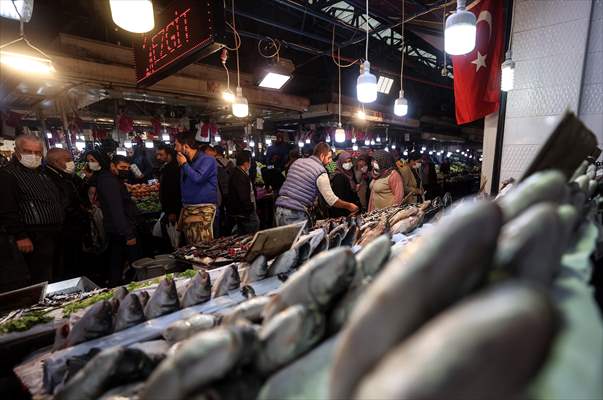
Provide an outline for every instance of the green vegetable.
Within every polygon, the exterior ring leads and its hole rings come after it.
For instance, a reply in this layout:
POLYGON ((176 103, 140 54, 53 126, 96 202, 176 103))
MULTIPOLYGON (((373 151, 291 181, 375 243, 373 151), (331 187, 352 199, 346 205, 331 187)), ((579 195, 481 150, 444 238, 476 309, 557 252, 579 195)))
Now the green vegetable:
POLYGON ((100 301, 104 300, 108 300, 112 298, 113 294, 113 290, 111 290, 94 295, 82 300, 67 304, 63 308, 63 313, 64 317, 67 317, 73 313, 79 310, 83 309, 100 301))
POLYGON ((39 311, 32 311, 25 314, 19 318, 8 321, 0 325, 0 333, 4 334, 12 332, 19 332, 28 330, 35 325, 51 321, 53 318, 49 316, 47 312, 39 311))
POLYGON ((159 282, 155 282, 155 280, 147 280, 149 281, 133 282, 129 283, 126 287, 128 290, 130 292, 143 288, 150 286, 159 282))
POLYGON ((182 272, 176 274, 177 277, 192 278, 196 275, 197 271, 193 269, 189 269, 182 272))

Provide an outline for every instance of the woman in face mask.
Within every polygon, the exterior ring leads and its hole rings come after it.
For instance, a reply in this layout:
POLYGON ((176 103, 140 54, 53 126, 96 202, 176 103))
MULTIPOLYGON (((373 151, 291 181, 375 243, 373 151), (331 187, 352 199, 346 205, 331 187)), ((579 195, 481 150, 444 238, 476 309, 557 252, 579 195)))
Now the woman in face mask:
POLYGON ((95 150, 91 150, 86 153, 84 157, 86 164, 84 171, 85 181, 91 186, 96 186, 96 180, 98 176, 102 170, 109 170, 110 161, 107 155, 100 151, 95 150))
POLYGON ((369 202, 368 211, 389 207, 401 203, 404 197, 404 190, 402 178, 395 167, 395 162, 392 154, 383 150, 377 150, 373 155, 372 170, 373 168, 373 180, 370 184, 371 193, 369 202))
POLYGON ((403 180, 404 190, 407 196, 405 203, 417 203, 421 201, 424 193, 422 183, 420 170, 421 166, 421 154, 417 152, 411 152, 408 157, 408 162, 404 163, 400 171, 403 180))
MULTIPOLYGON (((358 185, 355 179, 354 175, 352 157, 353 156, 349 153, 345 151, 339 154, 336 164, 336 169, 333 176, 331 178, 331 187, 336 196, 342 200, 356 205, 360 208, 360 201, 357 193, 358 185)), ((349 210, 331 207, 328 214, 332 217, 349 216, 349 210)))
POLYGON ((362 211, 366 211, 368 207, 368 202, 370 193, 369 190, 370 175, 369 172, 369 157, 366 154, 360 155, 356 161, 354 169, 353 168, 355 181, 357 182, 357 192, 358 196, 361 206, 362 211))

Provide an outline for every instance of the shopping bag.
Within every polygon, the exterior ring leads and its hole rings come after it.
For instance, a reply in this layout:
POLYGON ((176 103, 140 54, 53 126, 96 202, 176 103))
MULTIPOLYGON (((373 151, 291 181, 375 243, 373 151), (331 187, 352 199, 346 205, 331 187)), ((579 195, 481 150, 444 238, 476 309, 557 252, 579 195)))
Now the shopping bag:
POLYGON ((162 212, 160 216, 154 225, 152 229, 152 235, 159 238, 163 237, 162 232, 161 226, 161 222, 164 216, 164 212, 163 214, 162 212))
POLYGON ((168 235, 170 239, 171 244, 174 249, 178 249, 180 242, 180 233, 177 229, 177 225, 175 224, 168 223, 166 227, 166 230, 168 235))

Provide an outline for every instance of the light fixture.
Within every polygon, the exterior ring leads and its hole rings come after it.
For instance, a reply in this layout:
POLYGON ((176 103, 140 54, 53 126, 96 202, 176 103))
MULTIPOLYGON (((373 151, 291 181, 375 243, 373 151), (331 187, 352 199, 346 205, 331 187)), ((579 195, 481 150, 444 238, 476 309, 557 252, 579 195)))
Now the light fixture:
POLYGON ((258 86, 266 88, 277 89, 281 89, 282 87, 291 77, 290 75, 285 75, 274 72, 268 72, 261 81, 258 86))
POLYGON ((75 145, 78 150, 81 151, 83 150, 86 146, 85 142, 81 141, 76 141, 75 145))
POLYGON ((333 146, 332 145, 331 150, 334 154, 336 151, 336 150, 335 146, 333 146))
POLYGON ((331 138, 329 133, 328 135, 327 133, 325 141, 328 143, 329 143, 331 142, 331 138))
POLYGON ((53 146, 56 148, 58 148, 62 149, 63 147, 62 143, 57 143, 53 146))
POLYGON ((256 157, 256 155, 255 151, 252 151, 252 157, 256 157))
POLYGON ((47 75, 52 74, 55 70, 50 59, 21 54, 16 52, 4 51, 4 45, 1 51, 0 49, 0 63, 22 73, 31 73, 43 75, 47 75))
POLYGON ((421 151, 425 151, 426 149, 427 148, 423 146, 421 149, 421 151))
POLYGON ((421 149, 420 154, 422 154, 426 151, 424 150, 422 150, 421 149))
POLYGON ((250 147, 255 147, 255 141, 252 139, 250 139, 249 144, 250 147))
POLYGON ((393 143, 391 144, 391 148, 395 150, 396 149, 396 145, 397 144, 393 143))
POLYGON ((237 86, 236 91, 236 96, 232 104, 232 111, 234 116, 239 118, 243 118, 248 116, 249 112, 249 108, 247 99, 242 95, 242 88, 239 86, 237 86))
POLYGON ((272 140, 270 138, 266 138, 265 141, 266 146, 271 146, 272 144, 272 140))
POLYGON ((408 151, 406 150, 404 150, 403 154, 404 156, 408 156, 408 151))
POLYGON ((225 48, 223 48, 220 57, 221 62, 226 72, 227 82, 227 88, 222 92, 222 96, 223 98, 226 102, 231 103, 235 100, 235 96, 231 89, 230 88, 230 77, 228 68, 226 64, 228 57, 228 50, 225 48))
POLYGON ((387 146, 383 149, 387 152, 389 152, 389 146, 387 146))
POLYGON ((128 148, 132 148, 132 142, 130 140, 126 140, 124 143, 124 147, 130 149, 128 148))
POLYGON ((445 36, 445 51, 452 55, 461 55, 469 53, 475 48, 476 38, 476 18, 474 14, 466 10, 466 0, 457 0, 457 11, 451 15, 446 19, 445 36))
POLYGON ((406 98, 404 96, 404 91, 400 90, 399 94, 399 98, 395 100, 394 109, 394 114, 398 116, 403 116, 407 115, 408 111, 408 102, 406 98))
POLYGON ((358 151, 358 146, 355 142, 352 146, 352 150, 354 151, 358 151))
POLYGON ((298 143, 298 147, 303 148, 304 146, 304 142, 301 140, 299 140, 298 143))
POLYGON ((355 134, 351 139, 352 144, 355 144, 357 140, 356 139, 355 134))
POLYGON ((154 28, 155 24, 154 18, 153 5, 151 0, 110 0, 110 6, 112 18, 115 24, 124 30, 135 33, 145 33, 150 31, 154 28))
POLYGON ((335 140, 337 143, 341 143, 345 142, 346 137, 345 132, 340 123, 335 131, 335 140))
POLYGON ((150 149, 154 147, 154 145, 153 141, 145 141, 145 148, 146 148, 150 149))
POLYGON ((433 155, 433 151, 430 150, 428 153, 429 155, 433 155))
POLYGON ((458 149, 456 149, 456 153, 459 153, 461 151, 458 149))
POLYGON ((366 114, 364 110, 358 110, 355 115, 357 119, 364 120, 366 120, 366 114))
POLYGON ((365 138, 364 143, 365 146, 369 146, 370 144, 370 139, 367 138, 369 137, 365 138))
POLYGON ((366 31, 365 60, 363 64, 362 72, 357 79, 357 98, 362 103, 369 103, 374 102, 377 98, 377 81, 375 75, 370 73, 370 63, 368 59, 369 31, 369 17, 368 0, 366 0, 366 15, 365 13, 366 31))
POLYGON ((381 139, 380 136, 377 136, 376 141, 377 143, 381 143, 381 139))
POLYGON ((166 133, 165 133, 163 134, 162 135, 162 140, 166 141, 167 142, 171 141, 170 140, 170 135, 166 133))
POLYGON ((408 100, 404 97, 403 80, 404 59, 405 53, 405 41, 404 20, 405 16, 404 7, 405 0, 402 1, 401 34, 401 56, 400 79, 400 86, 399 97, 395 100, 394 107, 394 114, 397 116, 405 116, 408 112, 408 100))
POLYGON ((33 14, 34 0, 15 0, 13 1, 10 0, 6 1, 0 1, 0 17, 2 17, 19 21, 21 20, 24 22, 29 22, 33 14))
POLYGON ((501 90, 506 92, 512 90, 514 87, 514 77, 515 63, 512 59, 512 53, 510 49, 506 54, 506 60, 502 63, 501 68, 501 90))
POLYGON ((46 135, 46 136, 48 139, 52 139, 53 136, 51 132, 47 132, 46 135))
POLYGON ((220 143, 221 141, 221 137, 219 133, 217 132, 214 136, 214 140, 216 143, 220 143))
POLYGON ((305 141, 306 144, 310 144, 311 142, 312 141, 308 138, 306 138, 305 141))
POLYGON ((235 98, 236 98, 234 93, 228 88, 222 92, 222 96, 225 101, 229 103, 230 103, 234 102, 235 98))
POLYGON ((124 149, 117 149, 116 152, 117 155, 126 156, 127 156, 127 151, 124 149))
POLYGON ((370 144, 370 145, 374 146, 376 144, 375 140, 371 139, 370 144))

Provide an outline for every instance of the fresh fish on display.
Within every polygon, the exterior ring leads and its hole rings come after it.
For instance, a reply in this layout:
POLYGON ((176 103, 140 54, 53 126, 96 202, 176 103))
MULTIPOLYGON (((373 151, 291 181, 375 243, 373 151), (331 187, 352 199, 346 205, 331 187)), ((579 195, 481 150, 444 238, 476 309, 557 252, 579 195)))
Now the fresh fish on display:
POLYGON ((588 160, 584 160, 580 165, 574 172, 570 179, 568 180, 571 182, 578 178, 580 176, 586 174, 587 170, 588 169, 590 164, 588 160))
POLYGON ((176 311, 180 308, 179 303, 177 290, 173 279, 165 278, 160 281, 160 282, 148 301, 144 309, 144 314, 148 320, 176 311))
POLYGON ((492 263, 497 239, 502 223, 502 213, 495 203, 484 201, 462 204, 456 208, 425 236, 405 245, 400 255, 388 263, 363 294, 362 301, 357 303, 339 338, 330 377, 330 398, 350 398, 357 383, 391 347, 410 335, 426 321, 445 308, 482 284, 492 263))
POLYGON ((146 306, 150 297, 149 293, 145 290, 143 290, 137 293, 141 304, 143 308, 146 306))
POLYGON ((240 319, 244 319, 252 323, 261 323, 262 319, 262 312, 264 308, 270 301, 270 296, 258 296, 241 303, 232 309, 223 314, 222 319, 222 324, 230 324, 235 322, 240 319))
POLYGON ((89 340, 104 336, 112 332, 113 324, 113 308, 111 302, 106 300, 102 300, 89 307, 81 319, 74 324, 68 335, 65 343, 66 347, 72 346, 89 340))
POLYGON ((498 242, 495 260, 497 266, 505 269, 522 279, 549 286, 559 271, 561 256, 565 249, 564 246, 565 234, 556 205, 551 203, 540 203, 529 208, 517 217, 503 226, 498 242))
POLYGON ((340 246, 343 239, 347 233, 347 223, 343 222, 343 223, 332 230, 331 231, 328 236, 329 238, 329 248, 335 248, 340 246))
POLYGON ((120 303, 115 318, 115 324, 114 331, 119 331, 141 323, 146 320, 143 308, 137 295, 133 293, 129 293, 120 303))
POLYGON ((378 237, 384 233, 389 232, 389 226, 387 222, 387 216, 383 215, 380 219, 376 226, 368 229, 362 233, 359 240, 357 244, 361 246, 361 247, 365 246, 378 237))
POLYGON ((391 251, 391 241, 388 235, 381 235, 359 251, 356 255, 356 269, 354 278, 350 286, 353 288, 360 285, 365 279, 372 279, 382 268, 388 259, 391 251))
POLYGON ((326 234, 324 230, 319 228, 320 229, 315 229, 311 231, 306 235, 310 237, 310 242, 311 250, 310 254, 312 255, 316 253, 316 250, 319 245, 326 234))
POLYGON ((185 308, 208 301, 211 296, 211 282, 209 273, 203 270, 198 270, 194 277, 189 280, 180 299, 180 307, 185 308))
POLYGON ((274 276, 285 273, 288 273, 297 267, 299 258, 299 248, 292 248, 277 256, 272 263, 268 268, 267 276, 274 276))
POLYGON ((310 257, 311 258, 322 252, 323 252, 329 249, 329 244, 328 235, 325 233, 320 240, 312 253, 310 257))
POLYGON ((384 355, 375 368, 362 378, 355 395, 357 399, 373 398, 378 399, 493 399, 499 400, 522 397, 526 386, 543 364, 548 354, 557 330, 557 319, 553 304, 545 294, 531 287, 515 283, 496 287, 461 303, 432 320, 414 335, 384 355))
POLYGON ((268 321, 275 315, 289 306, 300 304, 324 310, 331 304, 337 296, 344 292, 353 279, 356 267, 356 261, 350 248, 341 247, 318 255, 312 258, 301 267, 297 272, 293 274, 274 296, 264 310, 264 320, 268 321))
POLYGON ((213 328, 219 324, 220 318, 211 314, 198 314, 185 319, 174 322, 163 331, 162 336, 166 341, 172 344, 191 337, 197 333, 203 331, 213 328))
POLYGON ((165 340, 154 340, 143 342, 137 343, 127 347, 139 350, 143 352, 147 355, 154 365, 158 365, 167 355, 172 345, 165 340))
POLYGON ((343 238, 341 242, 342 247, 343 246, 347 246, 352 247, 355 242, 357 239, 358 226, 355 219, 352 219, 352 222, 350 222, 349 228, 346 234, 343 238))
POLYGON ((242 269, 240 279, 243 284, 247 284, 255 282, 261 280, 265 278, 268 270, 267 260, 264 255, 258 255, 251 264, 242 269))
POLYGON ((239 288, 240 282, 240 278, 238 272, 237 266, 234 264, 226 267, 222 273, 218 278, 212 288, 212 298, 214 298, 222 296, 227 295, 229 291, 239 288))
POLYGON ((565 176, 560 172, 556 170, 550 170, 536 173, 524 180, 497 201, 503 211, 504 221, 507 222, 517 216, 532 205, 542 202, 548 202, 559 203, 563 201, 566 196, 567 189, 565 176))
POLYGON ((113 295, 113 299, 118 299, 116 300, 122 301, 129 293, 128 289, 126 287, 122 286, 118 287, 119 288, 114 289, 113 295))
POLYGON ((259 373, 266 375, 291 362, 310 349, 324 337, 325 331, 325 316, 320 312, 301 305, 294 305, 277 314, 261 328, 259 333, 260 347, 255 362, 255 367, 259 373))
POLYGON ((573 206, 569 204, 565 204, 560 206, 557 210, 563 228, 562 231, 562 247, 565 248, 569 247, 572 239, 572 235, 577 227, 579 220, 579 215, 577 209, 573 206))
POLYGON ((187 400, 229 400, 252 399, 256 399, 262 386, 263 380, 257 374, 248 371, 234 372, 219 381, 211 384, 208 388, 204 389, 200 393, 189 396, 187 400))
POLYGON ((139 381, 148 377, 155 366, 145 353, 137 349, 118 347, 114 347, 103 351, 94 357, 59 391, 55 395, 54 400, 95 400, 110 389, 122 385, 139 381))
POLYGON ((309 259, 312 249, 311 242, 311 238, 309 235, 305 235, 300 237, 293 246, 295 248, 298 250, 298 265, 302 264, 309 259))
POLYGON ((92 358, 98 354, 101 350, 97 348, 94 348, 84 354, 71 356, 66 359, 64 363, 56 363, 49 360, 45 361, 43 367, 43 385, 48 393, 53 393, 62 390, 63 386, 77 374, 92 358))
POLYGON ((410 206, 410 207, 405 208, 398 211, 389 218, 389 223, 392 227, 397 223, 405 219, 415 215, 419 212, 418 208, 414 206, 410 206))
POLYGON ((405 219, 401 220, 391 227, 391 232, 394 234, 398 233, 402 234, 406 234, 411 232, 415 229, 422 224, 424 218, 424 214, 421 210, 418 213, 405 219))
POLYGON ((211 383, 222 378, 231 371, 234 367, 245 364, 251 360, 258 346, 257 332, 252 325, 238 323, 201 332, 186 340, 173 355, 169 355, 153 372, 146 384, 140 396, 140 400, 172 400, 185 399, 190 395, 201 390, 211 383))

